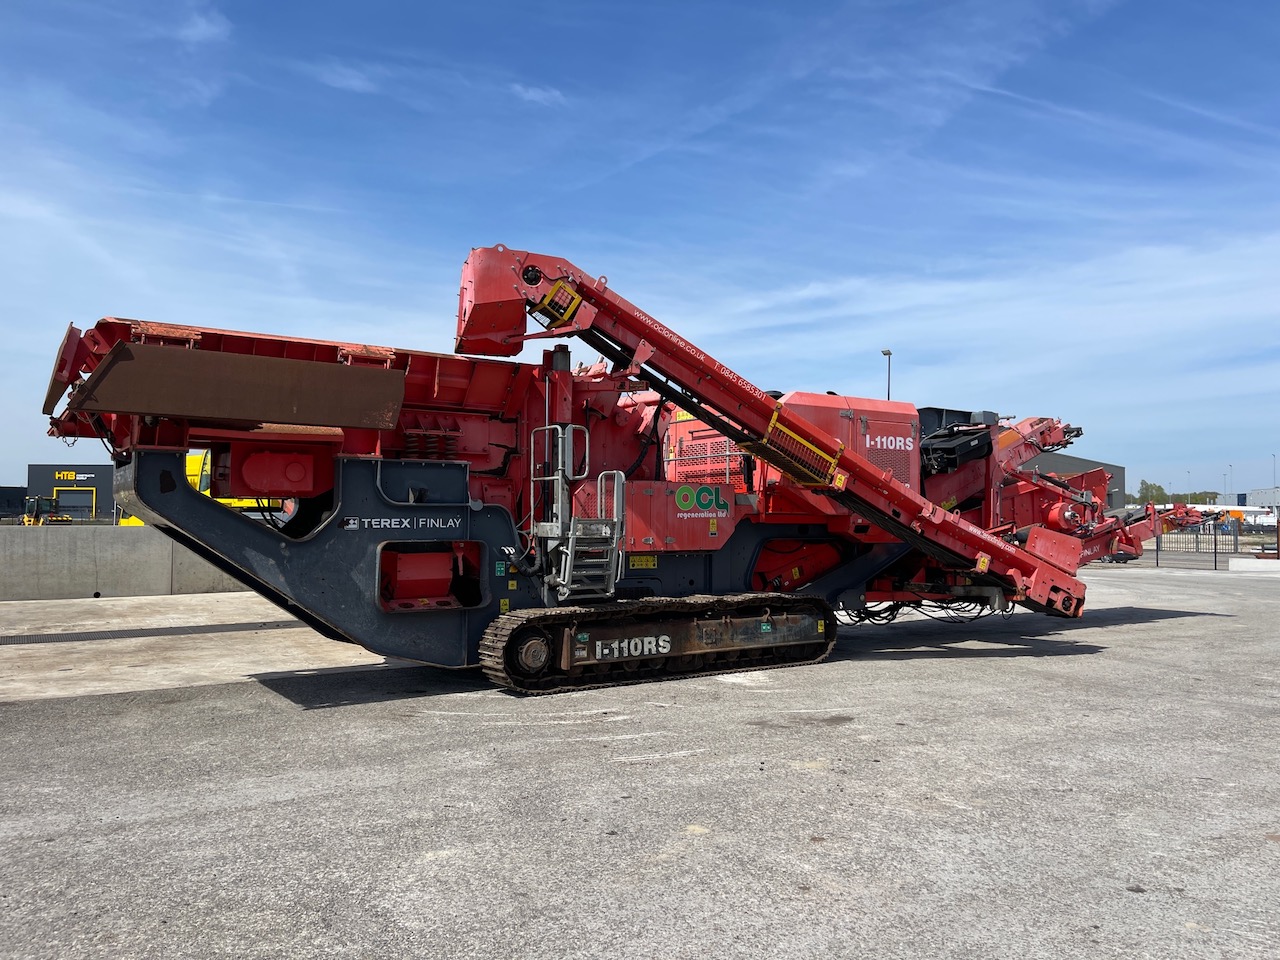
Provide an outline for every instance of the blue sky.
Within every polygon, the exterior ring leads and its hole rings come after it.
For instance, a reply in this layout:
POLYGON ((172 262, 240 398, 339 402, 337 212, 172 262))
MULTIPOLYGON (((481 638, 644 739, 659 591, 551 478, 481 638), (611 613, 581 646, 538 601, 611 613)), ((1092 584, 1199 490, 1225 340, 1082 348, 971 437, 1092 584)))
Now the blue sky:
POLYGON ((458 4, 125 0, 6 0, 0 13, 0 287, 4 296, 0 484, 24 484, 27 462, 103 460, 92 444, 68 451, 46 435, 40 404, 61 330, 109 315, 450 351, 459 268, 471 246, 499 243, 567 257, 762 387, 883 395, 885 346, 893 350, 893 397, 916 403, 1060 417, 1086 429, 1072 452, 1127 465, 1130 490, 1143 478, 1180 489, 1269 487, 1280 433, 1280 8, 1262 0, 1220 6, 1185 0, 914 2, 571 2, 458 4))

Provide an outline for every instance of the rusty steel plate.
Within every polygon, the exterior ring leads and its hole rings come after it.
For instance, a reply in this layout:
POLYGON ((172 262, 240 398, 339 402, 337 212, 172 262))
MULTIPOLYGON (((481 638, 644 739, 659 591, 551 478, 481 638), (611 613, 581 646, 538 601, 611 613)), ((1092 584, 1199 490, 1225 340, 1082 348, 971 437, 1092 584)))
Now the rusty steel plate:
POLYGON ((279 424, 387 429, 395 426, 403 400, 405 372, 400 370, 207 351, 170 346, 117 342, 98 367, 68 400, 68 410, 154 416, 203 421, 271 422, 279 424))

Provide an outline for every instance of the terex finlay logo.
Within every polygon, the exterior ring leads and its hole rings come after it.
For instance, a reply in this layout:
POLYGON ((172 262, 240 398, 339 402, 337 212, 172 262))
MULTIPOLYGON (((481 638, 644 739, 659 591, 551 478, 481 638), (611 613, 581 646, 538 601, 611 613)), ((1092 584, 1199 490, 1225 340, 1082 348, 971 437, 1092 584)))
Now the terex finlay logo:
POLYGON ((719 486, 704 485, 696 487, 685 485, 675 490, 675 501, 678 509, 677 518, 720 518, 728 516, 728 504, 724 498, 719 486))
POLYGON ((95 474, 87 473, 78 473, 73 470, 59 470, 54 472, 54 481, 82 481, 94 479, 95 474))
POLYGON ((458 530, 461 526, 461 517, 419 517, 397 518, 368 518, 347 516, 342 518, 341 529, 345 531, 365 529, 417 529, 458 530))

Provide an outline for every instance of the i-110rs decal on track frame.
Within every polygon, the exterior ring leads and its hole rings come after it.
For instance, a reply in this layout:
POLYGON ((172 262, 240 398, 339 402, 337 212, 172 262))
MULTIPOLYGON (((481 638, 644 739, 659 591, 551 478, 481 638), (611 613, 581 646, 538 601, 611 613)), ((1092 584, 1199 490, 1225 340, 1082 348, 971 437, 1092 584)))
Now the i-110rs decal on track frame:
POLYGON ((668 635, 649 636, 595 641, 595 660, 601 661, 622 659, 632 657, 655 656, 668 654, 671 650, 671 639, 668 635))

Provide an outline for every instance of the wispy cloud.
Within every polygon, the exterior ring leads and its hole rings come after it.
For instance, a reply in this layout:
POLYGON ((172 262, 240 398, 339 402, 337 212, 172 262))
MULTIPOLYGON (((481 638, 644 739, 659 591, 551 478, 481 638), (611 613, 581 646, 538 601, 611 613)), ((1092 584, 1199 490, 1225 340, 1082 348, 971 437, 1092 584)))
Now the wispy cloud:
POLYGON ((552 87, 526 86, 519 83, 512 83, 509 88, 511 92, 521 100, 545 106, 553 106, 565 104, 566 99, 562 92, 552 87))
POLYGON ((177 77, 168 92, 168 100, 177 105, 204 108, 209 106, 223 95, 228 87, 228 80, 222 76, 204 76, 189 74, 177 77))
POLYGON ((837 105, 838 113, 857 119, 864 135, 855 139, 857 156, 852 162, 842 155, 849 147, 845 137, 833 137, 835 148, 815 163, 807 188, 821 191, 846 178, 861 178, 883 166, 893 165, 937 135, 983 91, 997 84, 1000 78, 1034 58, 1041 51, 1106 13, 1117 0, 1099 0, 1068 7, 1031 3, 1011 4, 997 13, 989 4, 958 3, 945 6, 919 24, 919 32, 908 41, 839 43, 853 31, 839 30, 826 40, 815 89, 819 96, 837 105))
POLYGON ((970 84, 974 91, 1000 97, 1043 115, 1055 117, 1083 128, 1093 128, 1101 137, 1117 138, 1136 146, 1157 149, 1167 156, 1205 164, 1216 168, 1225 163, 1260 173, 1275 172, 1277 159, 1273 148, 1238 142, 1225 142, 1166 128, 1150 122, 1137 121, 1118 114, 1090 110, 1020 93, 994 85, 970 84))
POLYGON ((1251 121, 1177 98, 1145 90, 1139 90, 1142 95, 1153 101, 1224 126, 1274 139, 1280 139, 1280 129, 1251 121))
MULTIPOLYGON (((933 323, 945 323, 975 339, 971 347, 946 339, 947 350, 979 350, 1014 331, 1023 363, 1038 364, 1043 356, 1052 367, 1061 359, 1050 348, 1064 336, 1087 344, 1110 339, 1122 330, 1127 338, 1176 343, 1215 334, 1229 340, 1265 339, 1272 332, 1273 302, 1280 302, 1280 275, 1271 268, 1280 256, 1280 234, 1265 234, 1199 243, 1140 246, 1082 260, 987 264, 977 260, 939 277, 855 274, 771 290, 753 290, 720 309, 740 329, 758 317, 759 329, 768 329, 768 319, 785 310, 791 328, 820 329, 830 321, 851 321, 881 337, 899 334, 922 337, 933 323)), ((1189 355, 1172 350, 1162 362, 1176 365, 1189 355)))
POLYGON ((139 156, 170 157, 182 149, 177 137, 163 125, 146 115, 106 109, 78 96, 60 83, 37 80, 12 85, 0 103, 0 129, 9 135, 11 156, 52 143, 59 145, 54 149, 64 152, 77 146, 95 144, 116 151, 139 156))
POLYGON ((358 66, 335 60, 327 60, 322 62, 298 64, 298 70, 320 83, 336 89, 357 93, 370 94, 379 92, 382 80, 386 75, 386 70, 380 67, 364 65, 358 66))
POLYGON ((200 4, 189 10, 185 18, 173 31, 173 36, 184 43, 195 45, 228 41, 231 35, 232 29, 231 22, 212 5, 200 4))
POLYGON ((942 128, 976 95, 972 84, 992 83, 1045 47, 1105 13, 1118 0, 1090 0, 1061 13, 1056 5, 1032 2, 1005 4, 995 12, 988 3, 963 2, 943 5, 918 18, 906 17, 911 29, 886 29, 889 10, 868 10, 866 4, 848 4, 816 23, 806 20, 804 28, 791 34, 784 20, 775 25, 778 41, 736 84, 708 84, 694 96, 669 105, 653 99, 655 90, 645 88, 646 105, 620 98, 602 105, 601 114, 627 118, 627 126, 612 132, 622 146, 611 153, 611 162, 582 177, 564 179, 568 191, 591 188, 668 154, 695 151, 711 157, 739 147, 715 143, 718 134, 730 144, 739 130, 762 129, 776 133, 773 151, 761 151, 762 159, 786 158, 785 189, 778 178, 769 178, 767 189, 814 196, 843 180, 862 178, 896 161, 942 128))

